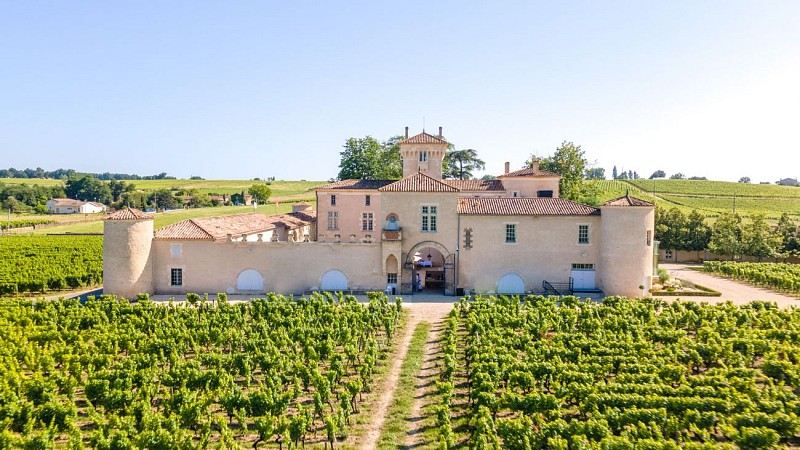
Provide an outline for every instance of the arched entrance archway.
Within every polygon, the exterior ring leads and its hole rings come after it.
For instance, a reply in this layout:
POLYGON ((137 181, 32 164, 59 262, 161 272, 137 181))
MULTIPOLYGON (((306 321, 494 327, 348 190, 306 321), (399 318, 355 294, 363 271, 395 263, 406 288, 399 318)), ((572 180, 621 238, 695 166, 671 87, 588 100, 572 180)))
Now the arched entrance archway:
POLYGON ((443 245, 434 241, 423 241, 412 247, 406 255, 403 267, 403 281, 401 290, 403 294, 411 294, 422 291, 433 293, 442 293, 446 295, 455 295, 455 256, 443 245))
POLYGON ((346 276, 341 271, 335 270, 329 270, 321 277, 320 286, 321 290, 336 291, 348 290, 348 281, 346 276))
POLYGON ((237 291, 253 291, 264 292, 264 278, 259 272, 253 269, 246 269, 239 274, 237 278, 237 291))
POLYGON ((498 281, 497 288, 497 292, 500 294, 525 294, 525 282, 519 275, 515 274, 506 274, 498 281))

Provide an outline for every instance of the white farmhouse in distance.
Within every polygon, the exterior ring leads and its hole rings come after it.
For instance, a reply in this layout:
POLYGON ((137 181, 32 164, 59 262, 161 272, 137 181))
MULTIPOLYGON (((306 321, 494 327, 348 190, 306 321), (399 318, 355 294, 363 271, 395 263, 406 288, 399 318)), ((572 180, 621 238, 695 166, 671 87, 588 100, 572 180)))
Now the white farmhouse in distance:
POLYGON ((47 209, 50 213, 57 214, 67 214, 80 213, 87 214, 104 212, 108 209, 104 204, 96 202, 86 202, 78 200, 65 198, 54 198, 47 201, 46 204, 47 209))
POLYGON ((443 180, 442 161, 448 145, 440 130, 436 136, 424 132, 399 142, 403 166, 402 180, 342 180, 316 188, 317 212, 308 205, 297 205, 292 214, 270 217, 254 214, 187 220, 153 231, 153 216, 134 210, 122 210, 106 216, 104 227, 104 292, 134 299, 138 293, 177 295, 196 293, 262 294, 270 292, 303 294, 308 291, 390 291, 407 296, 422 292, 456 295, 468 293, 551 294, 598 292, 608 295, 638 296, 651 288, 654 254, 654 204, 626 195, 595 207, 560 198, 559 175, 540 170, 538 164, 512 172, 507 162, 505 172, 495 180, 443 180))

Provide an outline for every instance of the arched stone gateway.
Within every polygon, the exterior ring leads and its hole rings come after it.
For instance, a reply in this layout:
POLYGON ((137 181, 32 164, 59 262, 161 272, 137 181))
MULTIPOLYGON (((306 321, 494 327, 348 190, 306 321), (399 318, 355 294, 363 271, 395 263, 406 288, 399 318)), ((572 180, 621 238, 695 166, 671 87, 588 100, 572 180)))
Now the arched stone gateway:
POLYGON ((421 290, 434 293, 438 292, 447 295, 456 295, 456 277, 455 256, 443 245, 434 241, 423 241, 412 247, 405 256, 403 265, 401 293, 406 294, 412 294, 421 290))
POLYGON ((237 279, 237 291, 253 291, 264 292, 264 278, 259 272, 253 269, 246 269, 240 273, 237 279))
POLYGON ((330 270, 323 275, 320 282, 320 289, 323 290, 333 291, 348 290, 348 281, 346 276, 341 271, 335 270, 330 270))
POLYGON ((501 294, 525 294, 525 282, 519 275, 515 274, 506 274, 498 281, 497 292, 501 294))

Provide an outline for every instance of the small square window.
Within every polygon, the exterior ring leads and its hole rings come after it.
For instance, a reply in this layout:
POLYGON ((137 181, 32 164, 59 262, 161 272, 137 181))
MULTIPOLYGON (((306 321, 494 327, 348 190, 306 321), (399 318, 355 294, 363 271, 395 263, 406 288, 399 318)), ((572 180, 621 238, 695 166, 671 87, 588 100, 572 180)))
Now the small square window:
POLYGON ((183 285, 182 274, 182 269, 180 268, 172 268, 171 271, 171 286, 181 286, 183 285))
POLYGON ((171 244, 171 256, 174 257, 181 257, 182 255, 182 248, 181 244, 171 244))
POLYGON ((398 280, 397 273, 387 273, 387 284, 394 285, 396 285, 398 280))

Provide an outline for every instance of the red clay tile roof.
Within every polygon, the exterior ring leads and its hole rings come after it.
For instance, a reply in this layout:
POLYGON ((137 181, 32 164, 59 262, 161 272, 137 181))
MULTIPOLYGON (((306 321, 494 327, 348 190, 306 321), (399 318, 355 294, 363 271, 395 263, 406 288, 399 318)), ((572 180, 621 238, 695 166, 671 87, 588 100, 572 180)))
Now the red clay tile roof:
POLYGON ((457 210, 459 214, 470 215, 550 215, 581 216, 600 215, 600 209, 561 198, 505 198, 483 197, 467 197, 459 199, 457 210))
POLYGON ((458 192, 458 189, 422 173, 417 173, 378 189, 382 192, 458 192))
POLYGON ((214 236, 205 230, 191 219, 190 219, 165 226, 155 231, 155 239, 178 239, 201 240, 215 240, 214 236))
POLYGON ((461 191, 504 191, 505 189, 500 180, 443 180, 444 183, 461 191))
POLYGON ((409 138, 400 141, 399 144, 447 144, 447 141, 441 138, 423 132, 419 134, 409 138))
POLYGON ((356 179, 346 179, 315 188, 318 190, 345 189, 352 189, 375 190, 392 183, 398 180, 378 180, 356 179))
POLYGON ((541 171, 536 169, 530 168, 524 168, 519 170, 498 176, 501 177, 559 177, 559 175, 554 173, 541 171))
POLYGON ((154 216, 150 214, 145 213, 137 209, 133 208, 126 208, 107 215, 102 220, 153 220, 154 216))
POLYGON ((316 221, 316 213, 304 212, 271 216, 255 213, 250 213, 189 219, 156 230, 154 238, 161 239, 220 240, 226 239, 228 234, 239 236, 243 234, 252 234, 269 230, 279 227, 293 228, 303 226, 316 221))
POLYGON ((634 197, 630 197, 629 194, 621 197, 604 202, 601 206, 640 206, 651 207, 655 204, 634 197))
POLYGON ((53 198, 49 200, 54 201, 54 206, 73 206, 77 207, 81 206, 87 202, 74 199, 64 198, 53 198))

